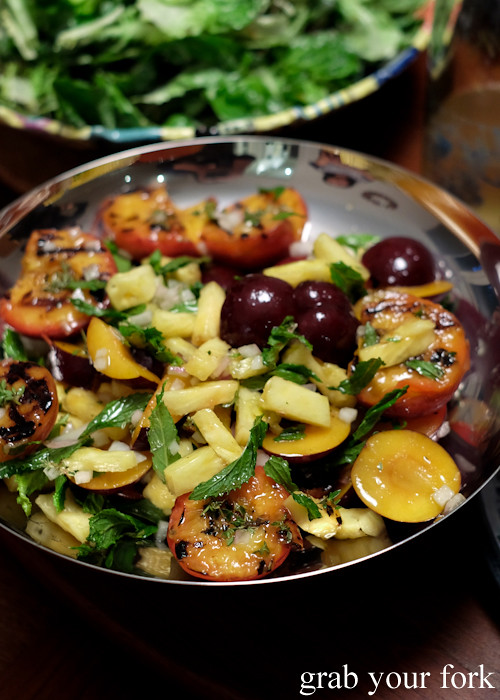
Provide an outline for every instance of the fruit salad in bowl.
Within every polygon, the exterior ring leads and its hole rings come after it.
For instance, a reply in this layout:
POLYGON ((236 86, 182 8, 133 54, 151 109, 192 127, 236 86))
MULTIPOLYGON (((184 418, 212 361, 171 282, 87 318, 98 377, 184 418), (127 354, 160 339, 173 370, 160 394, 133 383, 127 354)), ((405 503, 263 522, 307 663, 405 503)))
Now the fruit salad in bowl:
POLYGON ((493 438, 499 426, 485 352, 495 332, 495 298, 489 277, 479 268, 475 249, 485 244, 496 250, 494 236, 468 213, 480 234, 459 237, 415 196, 418 178, 358 155, 311 144, 254 138, 138 148, 67 174, 4 211, 4 252, 0 314, 2 321, 0 475, 4 481, 0 509, 5 528, 79 564, 167 582, 232 584, 270 581, 325 572, 380 554, 440 522, 485 484, 497 467, 493 438), (347 188, 311 179, 325 159, 352 182, 347 188), (14 527, 5 514, 16 507, 23 524, 14 527), (234 163, 244 156, 245 168, 234 170, 234 163))

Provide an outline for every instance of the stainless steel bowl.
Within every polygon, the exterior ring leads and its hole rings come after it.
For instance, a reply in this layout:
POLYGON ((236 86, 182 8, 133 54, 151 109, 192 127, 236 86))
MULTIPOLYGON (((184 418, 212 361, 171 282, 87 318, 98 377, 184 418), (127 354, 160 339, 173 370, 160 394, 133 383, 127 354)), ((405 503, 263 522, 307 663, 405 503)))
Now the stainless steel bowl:
MULTIPOLYGON (((304 239, 312 239, 322 231, 335 235, 366 231, 379 236, 404 235, 419 239, 431 250, 444 275, 453 281, 454 310, 464 325, 471 344, 471 368, 453 400, 453 410, 473 431, 476 421, 481 421, 484 438, 474 445, 452 430, 445 443, 462 471, 463 493, 469 501, 493 478, 500 464, 500 404, 498 400, 500 384, 498 295, 500 291, 500 244, 494 234, 455 198, 419 177, 383 161, 331 146, 284 139, 240 136, 222 139, 217 137, 139 147, 95 161, 61 175, 25 195, 0 212, 0 292, 9 288, 18 277, 23 246, 33 228, 77 224, 86 229, 93 228, 101 202, 108 196, 140 187, 166 182, 171 195, 181 208, 213 194, 222 204, 232 202, 259 189, 284 185, 294 187, 301 192, 309 207, 309 221, 304 230, 304 239), (489 417, 485 433, 483 419, 489 417)), ((323 575, 383 556, 455 516, 453 512, 436 521, 414 526, 391 523, 388 528, 392 544, 357 557, 354 551, 330 565, 295 558, 273 575, 250 585, 272 585, 282 581, 323 575)), ((48 557, 62 557, 36 544, 25 535, 23 518, 6 503, 0 514, 0 526, 11 541, 46 552, 48 557)), ((194 586, 238 586, 234 583, 215 584, 191 579, 177 572, 173 578, 155 583, 194 586)), ((86 563, 70 560, 64 566, 94 568, 86 563)), ((108 576, 141 577, 105 570, 108 576)))

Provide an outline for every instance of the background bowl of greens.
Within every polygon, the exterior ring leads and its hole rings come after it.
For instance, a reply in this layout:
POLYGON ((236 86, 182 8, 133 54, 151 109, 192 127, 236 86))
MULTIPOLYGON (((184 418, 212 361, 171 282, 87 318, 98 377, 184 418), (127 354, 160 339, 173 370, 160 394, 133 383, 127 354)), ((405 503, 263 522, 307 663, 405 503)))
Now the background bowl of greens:
POLYGON ((213 134, 263 133, 313 119, 368 96, 405 69, 430 42, 434 3, 427 0, 321 0, 311 3, 301 0, 49 0, 40 4, 23 0, 6 0, 0 12, 0 122, 19 129, 39 131, 73 140, 101 139, 116 143, 149 142, 213 134))

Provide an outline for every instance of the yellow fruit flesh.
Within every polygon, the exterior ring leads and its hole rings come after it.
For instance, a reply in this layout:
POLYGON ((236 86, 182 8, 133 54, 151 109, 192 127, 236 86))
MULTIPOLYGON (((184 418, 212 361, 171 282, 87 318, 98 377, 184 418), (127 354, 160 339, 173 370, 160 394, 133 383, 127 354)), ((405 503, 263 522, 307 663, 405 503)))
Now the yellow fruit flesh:
POLYGON ((450 455, 438 444, 423 434, 407 430, 392 430, 378 433, 369 438, 353 466, 351 476, 353 485, 360 499, 370 508, 384 517, 400 522, 424 522, 436 517, 442 512, 444 505, 442 498, 451 497, 459 492, 461 484, 460 472, 450 455))

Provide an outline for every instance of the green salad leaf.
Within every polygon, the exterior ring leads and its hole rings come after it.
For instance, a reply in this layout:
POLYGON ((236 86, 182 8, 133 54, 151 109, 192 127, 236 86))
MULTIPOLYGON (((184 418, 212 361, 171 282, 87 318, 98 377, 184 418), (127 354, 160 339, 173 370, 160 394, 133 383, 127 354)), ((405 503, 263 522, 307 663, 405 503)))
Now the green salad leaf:
POLYGON ((169 125, 209 126, 219 121, 257 116, 315 102, 365 76, 409 45, 420 23, 415 12, 426 0, 343 0, 318 2, 270 0, 70 0, 5 0, 0 7, 0 104, 24 114, 54 118, 72 126, 101 125, 109 129, 169 125))

